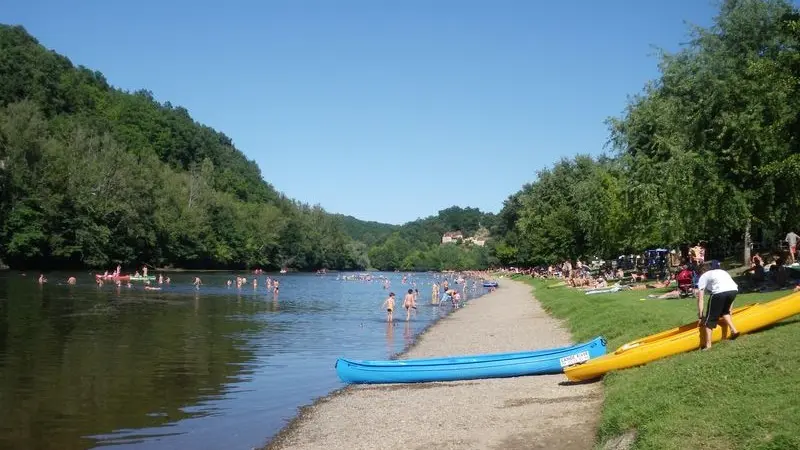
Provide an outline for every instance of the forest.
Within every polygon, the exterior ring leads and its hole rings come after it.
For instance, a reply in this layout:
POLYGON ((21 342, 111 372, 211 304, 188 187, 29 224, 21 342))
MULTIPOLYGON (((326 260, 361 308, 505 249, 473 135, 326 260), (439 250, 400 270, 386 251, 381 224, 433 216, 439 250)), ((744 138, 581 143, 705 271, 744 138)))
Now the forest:
POLYGON ((193 120, 185 108, 155 101, 149 91, 124 92, 111 86, 100 72, 72 64, 67 58, 43 47, 20 26, 0 25, 0 259, 12 267, 103 267, 144 263, 185 268, 245 268, 439 270, 538 265, 570 258, 610 258, 655 247, 672 247, 705 241, 712 257, 747 258, 749 250, 773 250, 785 234, 800 225, 800 63, 800 11, 784 0, 725 0, 709 28, 690 27, 688 43, 675 53, 660 52, 657 77, 632 96, 621 116, 608 118, 609 139, 602 154, 603 144, 531 174, 532 181, 507 198, 497 215, 471 208, 453 207, 401 226, 362 221, 289 199, 261 177, 260 169, 223 134, 193 120), (489 235, 486 246, 440 243, 447 231, 489 235))
MULTIPOLYGON (((126 92, 112 87, 100 72, 72 64, 67 58, 45 48, 21 26, 0 25, 0 260, 13 268, 94 268, 148 264, 156 266, 204 269, 287 268, 301 270, 330 269, 353 270, 371 267, 369 253, 407 236, 412 240, 410 250, 435 242, 428 233, 445 229, 435 216, 404 227, 361 221, 287 198, 262 178, 259 167, 234 146, 230 137, 194 121, 185 108, 157 102, 149 91, 126 92)), ((423 269, 438 270, 462 263, 457 251, 451 263, 440 259, 423 269)), ((378 268, 399 269, 397 263, 380 263, 378 268)), ((461 219, 447 216, 450 223, 461 219)))
POLYGON ((797 8, 782 0, 724 0, 710 28, 691 27, 689 42, 676 53, 661 52, 659 63, 660 77, 648 83, 641 92, 631 97, 622 116, 608 119, 610 152, 594 158, 587 153, 559 161, 536 175, 536 179, 506 199, 497 219, 495 256, 504 265, 530 265, 552 263, 564 258, 588 257, 613 258, 624 253, 639 253, 648 248, 679 246, 704 240, 712 257, 747 261, 750 251, 774 251, 787 232, 800 226, 800 19, 797 8))

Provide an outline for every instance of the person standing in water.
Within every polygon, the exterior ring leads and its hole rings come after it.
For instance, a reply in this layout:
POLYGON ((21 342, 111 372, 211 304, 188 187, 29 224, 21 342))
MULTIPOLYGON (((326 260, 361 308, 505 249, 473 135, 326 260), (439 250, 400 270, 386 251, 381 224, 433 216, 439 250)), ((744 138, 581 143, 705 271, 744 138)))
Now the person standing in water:
POLYGON ((382 306, 384 308, 386 308, 387 314, 387 322, 393 322, 393 313, 395 298, 395 293, 391 292, 388 297, 384 302, 382 306))
POLYGON ((193 284, 197 290, 198 289, 202 283, 200 278, 195 276, 193 284))
POLYGON ((407 293, 404 298, 404 305, 403 305, 406 310, 407 314, 406 321, 410 321, 411 310, 412 308, 416 310, 416 304, 413 289, 408 289, 407 293))

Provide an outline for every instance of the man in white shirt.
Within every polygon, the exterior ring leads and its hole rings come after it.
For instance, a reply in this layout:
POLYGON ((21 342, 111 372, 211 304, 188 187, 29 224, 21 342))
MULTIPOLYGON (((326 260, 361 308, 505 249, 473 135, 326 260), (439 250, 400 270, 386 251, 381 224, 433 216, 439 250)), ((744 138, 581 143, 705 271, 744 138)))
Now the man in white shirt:
POLYGON ((705 339, 702 345, 704 349, 710 349, 712 341, 712 334, 720 318, 728 325, 731 339, 738 337, 739 333, 732 321, 731 314, 731 306, 738 293, 738 286, 727 272, 721 269, 718 260, 712 260, 710 270, 706 270, 704 265, 700 269, 702 273, 697 282, 697 291, 698 325, 702 327, 705 339), (703 315, 704 293, 707 289, 710 294, 705 316, 703 315))

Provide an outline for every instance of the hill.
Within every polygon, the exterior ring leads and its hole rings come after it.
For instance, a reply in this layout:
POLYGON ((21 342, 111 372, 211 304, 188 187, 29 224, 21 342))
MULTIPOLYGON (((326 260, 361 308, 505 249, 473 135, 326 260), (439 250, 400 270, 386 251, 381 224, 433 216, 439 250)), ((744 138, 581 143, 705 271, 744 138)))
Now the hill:
POLYGON ((372 246, 379 242, 384 240, 392 233, 399 230, 402 226, 370 221, 364 221, 351 216, 339 214, 334 215, 339 221, 344 232, 353 239, 361 241, 368 246, 372 246))
POLYGON ((0 258, 12 267, 107 267, 113 265, 151 264, 209 268, 277 267, 353 269, 367 267, 366 248, 347 235, 340 220, 318 207, 301 204, 284 196, 262 179, 258 166, 235 147, 229 137, 193 120, 185 108, 155 101, 150 91, 125 92, 111 86, 100 72, 72 64, 69 59, 43 47, 21 26, 0 25, 0 258))
POLYGON ((497 219, 493 213, 485 213, 476 208, 463 208, 455 206, 439 211, 437 215, 406 223, 370 248, 369 253, 370 261, 374 267, 385 270, 460 270, 474 268, 486 268, 496 264, 492 240, 485 246, 472 245, 468 243, 459 243, 451 245, 442 245, 442 238, 445 233, 452 231, 461 231, 465 237, 473 236, 478 233, 487 234, 496 227, 497 219))
POLYGON ((115 265, 170 265, 187 268, 231 268, 362 269, 370 266, 369 253, 376 256, 376 267, 384 269, 422 269, 461 268, 485 266, 486 258, 476 258, 477 251, 457 246, 435 256, 443 233, 453 230, 475 233, 480 226, 491 227, 495 218, 476 209, 453 207, 440 211, 438 215, 396 226, 326 212, 320 207, 300 203, 286 197, 261 177, 260 167, 241 152, 227 135, 195 121, 184 107, 156 101, 149 90, 129 92, 114 88, 100 72, 73 64, 68 58, 44 47, 21 26, 0 25, 0 259, 15 268, 109 267, 115 265))

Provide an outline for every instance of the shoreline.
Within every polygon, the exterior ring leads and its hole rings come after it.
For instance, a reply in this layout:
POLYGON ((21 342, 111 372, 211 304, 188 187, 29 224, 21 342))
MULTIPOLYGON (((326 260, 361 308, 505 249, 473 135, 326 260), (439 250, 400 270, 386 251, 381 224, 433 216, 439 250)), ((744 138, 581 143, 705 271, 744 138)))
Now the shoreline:
MULTIPOLYGON (((359 386, 351 384, 334 390, 323 396, 316 398, 312 403, 305 405, 299 407, 297 412, 294 417, 281 428, 278 433, 271 437, 260 449, 265 450, 271 450, 282 444, 283 440, 301 424, 302 420, 306 420, 306 416, 319 404, 343 394, 347 391, 355 389, 359 386)), ((389 360, 395 360, 400 359, 409 353, 419 344, 424 336, 437 325, 449 319, 455 314, 464 308, 463 306, 456 311, 452 311, 448 314, 430 323, 421 330, 414 338, 413 342, 405 347, 400 351, 390 357, 389 360)), ((479 297, 468 300, 467 305, 471 302, 487 297, 490 293, 485 293, 479 297)), ((405 322, 402 320, 395 321, 399 323, 405 322)))
MULTIPOLYGON (((603 395, 601 384, 568 385, 563 374, 521 377, 410 384, 347 385, 314 400, 311 404, 300 407, 295 417, 262 446, 263 450, 293 448, 396 448, 408 446, 402 435, 410 429, 418 430, 423 436, 414 435, 414 443, 421 448, 528 448, 538 441, 544 444, 543 448, 592 449, 603 395), (469 427, 468 423, 480 423, 481 427, 469 427)), ((415 341, 392 359, 529 350, 571 344, 571 337, 562 323, 545 312, 532 294, 530 285, 508 280, 498 290, 471 301, 467 306, 433 323, 415 337, 415 341)))

